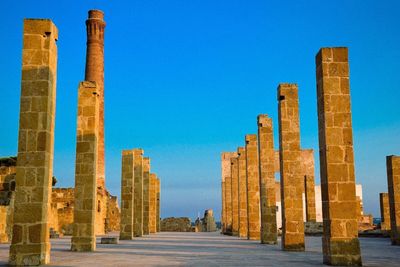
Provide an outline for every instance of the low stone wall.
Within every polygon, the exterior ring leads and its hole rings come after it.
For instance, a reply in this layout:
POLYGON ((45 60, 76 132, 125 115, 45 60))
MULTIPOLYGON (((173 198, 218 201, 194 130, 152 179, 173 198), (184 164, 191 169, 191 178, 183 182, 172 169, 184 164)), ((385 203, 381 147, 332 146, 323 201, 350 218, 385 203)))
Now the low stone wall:
POLYGON ((191 220, 187 217, 181 217, 177 218, 173 217, 169 217, 161 220, 161 231, 164 232, 191 232, 191 220))

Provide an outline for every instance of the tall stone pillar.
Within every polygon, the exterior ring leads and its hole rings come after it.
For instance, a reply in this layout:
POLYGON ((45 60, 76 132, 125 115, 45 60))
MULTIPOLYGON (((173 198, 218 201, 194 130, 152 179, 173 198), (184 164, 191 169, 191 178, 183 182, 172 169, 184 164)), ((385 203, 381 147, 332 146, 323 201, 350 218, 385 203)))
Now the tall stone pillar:
POLYGON ((260 195, 261 203, 260 201, 261 213, 261 243, 266 244, 277 244, 277 231, 276 208, 275 180, 274 171, 275 157, 273 139, 273 126, 272 119, 265 115, 258 115, 258 143, 260 183, 260 195))
POLYGON ((149 232, 149 207, 150 197, 149 193, 150 177, 150 160, 148 157, 144 157, 143 160, 143 234, 148 236, 149 232))
POLYGON ((239 220, 239 209, 238 204, 239 206, 238 197, 238 192, 239 188, 238 181, 238 159, 239 158, 235 157, 231 159, 231 188, 232 208, 232 234, 236 236, 238 236, 238 232, 239 224, 238 226, 239 220))
POLYGON ((383 231, 387 231, 391 229, 390 226, 390 221, 391 223, 390 216, 389 195, 388 193, 387 193, 380 193, 380 203, 381 221, 381 230, 383 231))
POLYGON ((150 173, 150 180, 149 193, 150 197, 149 206, 149 232, 151 233, 155 233, 157 232, 156 225, 156 183, 157 178, 156 174, 152 173, 150 173))
POLYGON ((238 173, 239 195, 238 199, 239 205, 239 237, 243 237, 248 238, 248 227, 247 204, 247 192, 246 169, 246 151, 244 147, 239 147, 237 151, 238 159, 238 173))
POLYGON ((133 149, 134 157, 134 236, 139 237, 143 235, 143 149, 133 149))
POLYGON ((86 66, 85 71, 85 81, 95 81, 99 89, 99 101, 100 99, 98 137, 99 135, 98 148, 98 163, 97 186, 104 188, 105 180, 105 168, 104 145, 104 33, 105 25, 103 12, 99 10, 90 10, 88 13, 88 19, 86 20, 87 40, 86 66))
POLYGON ((303 167, 304 179, 305 204, 306 214, 306 222, 316 222, 316 216, 315 193, 315 183, 314 172, 315 174, 314 165, 314 153, 313 149, 301 150, 303 167))
POLYGON ((160 200, 161 194, 160 190, 161 188, 160 179, 159 177, 156 181, 156 232, 160 232, 160 200))
POLYGON ((260 240, 260 188, 259 173, 258 148, 257 135, 253 134, 245 135, 246 151, 246 165, 247 193, 248 227, 248 239, 253 240, 260 240))
POLYGON ((18 158, 16 172, 16 183, 14 217, 13 234, 10 252, 9 265, 33 265, 46 264, 50 262, 50 249, 48 215, 50 207, 50 199, 53 169, 54 132, 57 66, 57 49, 56 42, 58 38, 58 30, 51 20, 43 19, 24 19, 21 93, 18 146, 18 158))
POLYGON ((134 154, 133 150, 122 150, 122 163, 121 186, 121 207, 120 230, 120 240, 132 240, 134 236, 134 154))
POLYGON ((304 182, 302 172, 300 141, 299 113, 298 94, 298 89, 296 84, 280 84, 278 88, 279 114, 279 122, 280 168, 282 219, 282 249, 288 251, 304 251, 305 247, 304 240, 303 201, 302 194, 303 194, 304 182))
POLYGON ((98 134, 99 98, 97 84, 94 82, 85 81, 80 83, 78 93, 77 141, 76 146, 76 158, 75 177, 74 212, 73 235, 71 241, 71 251, 94 251, 96 248, 95 223, 96 209, 96 197, 97 189, 96 185, 97 165, 98 134))
POLYGON ((351 113, 349 79, 348 52, 347 48, 321 48, 316 57, 316 69, 317 91, 319 138, 321 187, 324 228, 323 241, 323 260, 325 264, 334 265, 353 265, 357 266, 362 264, 358 236, 358 226, 356 210, 356 197, 354 163, 351 113))
POLYGON ((387 170, 388 189, 389 199, 390 212, 391 232, 391 237, 392 245, 400 245, 400 156, 396 156, 392 155, 393 156, 387 156, 386 160, 387 170))
POLYGON ((223 233, 230 234, 232 233, 232 199, 231 195, 232 190, 231 167, 231 158, 233 157, 237 157, 237 156, 236 152, 223 152, 221 156, 221 168, 222 178, 224 182, 225 187, 224 192, 225 194, 223 198, 225 199, 225 232, 223 233))
POLYGON ((221 224, 222 230, 221 228, 222 233, 225 233, 226 229, 225 228, 225 219, 226 215, 225 204, 225 182, 224 178, 222 178, 221 183, 222 202, 221 209, 221 224))

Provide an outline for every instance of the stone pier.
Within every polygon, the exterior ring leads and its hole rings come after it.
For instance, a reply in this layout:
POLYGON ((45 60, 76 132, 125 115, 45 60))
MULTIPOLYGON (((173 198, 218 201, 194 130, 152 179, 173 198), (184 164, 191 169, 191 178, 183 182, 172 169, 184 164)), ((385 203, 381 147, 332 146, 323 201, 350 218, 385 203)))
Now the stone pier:
POLYGON ((281 201, 282 205, 282 249, 288 251, 304 251, 305 247, 304 240, 303 201, 302 195, 304 190, 304 179, 302 173, 302 167, 300 143, 299 111, 298 94, 298 89, 296 84, 288 84, 284 83, 279 85, 278 89, 279 113, 279 142, 280 152, 279 156, 280 160, 281 201))
POLYGON ((390 226, 390 213, 389 198, 389 194, 387 193, 380 193, 380 204, 381 222, 381 230, 383 231, 387 231, 391 229, 390 226))
POLYGON ((237 236, 238 236, 239 220, 239 209, 238 204, 239 206, 238 197, 238 192, 239 188, 238 181, 238 159, 238 157, 231 158, 231 188, 232 208, 232 235, 237 236))
POLYGON ((314 153, 313 149, 301 150, 303 167, 304 181, 305 202, 306 216, 306 222, 316 222, 316 216, 315 193, 315 181, 314 174, 315 176, 314 163, 314 153))
POLYGON ((160 232, 160 200, 161 194, 160 189, 161 191, 161 185, 160 178, 157 178, 156 183, 156 232, 160 232))
POLYGON ((97 191, 96 182, 97 169, 98 129, 99 103, 98 87, 95 82, 84 81, 80 83, 78 92, 77 131, 76 156, 75 173, 74 212, 73 235, 71 241, 71 251, 94 251, 96 248, 95 223, 96 209, 96 195, 97 191))
POLYGON ((155 233, 157 232, 156 217, 157 216, 156 213, 156 182, 157 178, 156 174, 152 173, 150 173, 150 180, 149 193, 150 197, 149 204, 149 233, 155 233))
POLYGON ((238 159, 238 173, 239 195, 238 199, 239 205, 239 237, 243 237, 248 238, 248 234, 247 199, 247 191, 246 168, 246 152, 244 147, 239 147, 237 151, 238 159))
POLYGON ((225 228, 225 219, 226 215, 225 204, 225 182, 224 178, 222 178, 221 183, 222 202, 221 209, 221 229, 222 233, 225 233, 226 229, 225 228))
POLYGON ((18 145, 18 156, 16 172, 16 183, 14 216, 13 235, 9 253, 9 265, 33 265, 46 264, 50 262, 49 224, 48 224, 53 167, 54 132, 57 67, 57 49, 56 42, 58 38, 58 30, 51 20, 43 19, 25 19, 23 36, 22 71, 18 145))
POLYGON ((150 160, 148 157, 144 157, 143 160, 143 234, 148 236, 149 232, 149 207, 150 197, 149 193, 150 179, 150 160))
POLYGON ((86 20, 87 40, 86 69, 85 67, 85 81, 95 81, 98 87, 100 106, 99 110, 98 145, 98 158, 97 181, 97 186, 104 188, 105 184, 105 168, 104 145, 104 33, 105 25, 103 12, 99 10, 90 10, 88 13, 88 19, 86 20))
POLYGON ((246 164, 247 186, 247 197, 248 219, 248 239, 253 240, 260 240, 260 190, 258 158, 258 148, 257 135, 253 134, 245 135, 246 151, 246 164))
POLYGON ((391 232, 391 237, 392 245, 400 245, 400 156, 396 156, 392 155, 393 156, 387 156, 386 160, 387 170, 388 189, 389 199, 390 212, 391 232))
POLYGON ((277 244, 277 231, 276 208, 275 180, 274 171, 275 157, 273 139, 273 126, 272 119, 265 115, 258 115, 258 143, 260 183, 260 191, 261 223, 261 243, 266 244, 277 244))
POLYGON ((122 150, 122 163, 121 186, 121 207, 120 230, 120 240, 132 240, 134 236, 134 173, 134 154, 133 150, 122 150))
POLYGON ((232 232, 232 205, 231 190, 232 192, 231 185, 231 158, 233 157, 237 157, 237 153, 235 152, 223 152, 221 156, 221 167, 222 179, 225 185, 224 192, 225 193, 223 198, 224 200, 225 211, 224 212, 225 215, 224 220, 224 233, 229 234, 233 233, 232 232))
POLYGON ((321 187, 324 228, 323 241, 323 263, 331 265, 347 265, 358 266, 362 264, 358 236, 358 226, 356 210, 356 196, 354 162, 350 93, 349 78, 348 49, 344 48, 321 48, 316 57, 316 69, 317 91, 319 138, 321 187))
POLYGON ((134 157, 134 236, 139 237, 143 235, 143 149, 133 149, 134 157))

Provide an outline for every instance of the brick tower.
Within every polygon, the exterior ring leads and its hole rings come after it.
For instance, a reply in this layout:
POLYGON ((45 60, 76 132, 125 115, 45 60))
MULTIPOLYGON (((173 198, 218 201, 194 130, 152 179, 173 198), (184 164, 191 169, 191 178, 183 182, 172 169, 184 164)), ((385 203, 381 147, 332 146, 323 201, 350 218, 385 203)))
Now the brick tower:
POLYGON ((104 145, 104 31, 105 25, 103 12, 99 10, 90 10, 88 13, 88 19, 86 20, 87 36, 87 51, 86 58, 85 81, 95 81, 98 87, 99 99, 99 106, 98 141, 98 155, 97 178, 97 187, 105 188, 105 168, 104 145))

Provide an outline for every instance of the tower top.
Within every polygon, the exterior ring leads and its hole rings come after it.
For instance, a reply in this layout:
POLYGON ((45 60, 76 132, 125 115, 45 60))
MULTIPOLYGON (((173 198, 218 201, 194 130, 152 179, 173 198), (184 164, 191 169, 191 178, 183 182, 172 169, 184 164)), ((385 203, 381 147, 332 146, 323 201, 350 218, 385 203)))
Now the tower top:
POLYGON ((88 13, 88 18, 91 19, 96 19, 103 20, 104 18, 104 12, 100 10, 89 10, 88 13))

